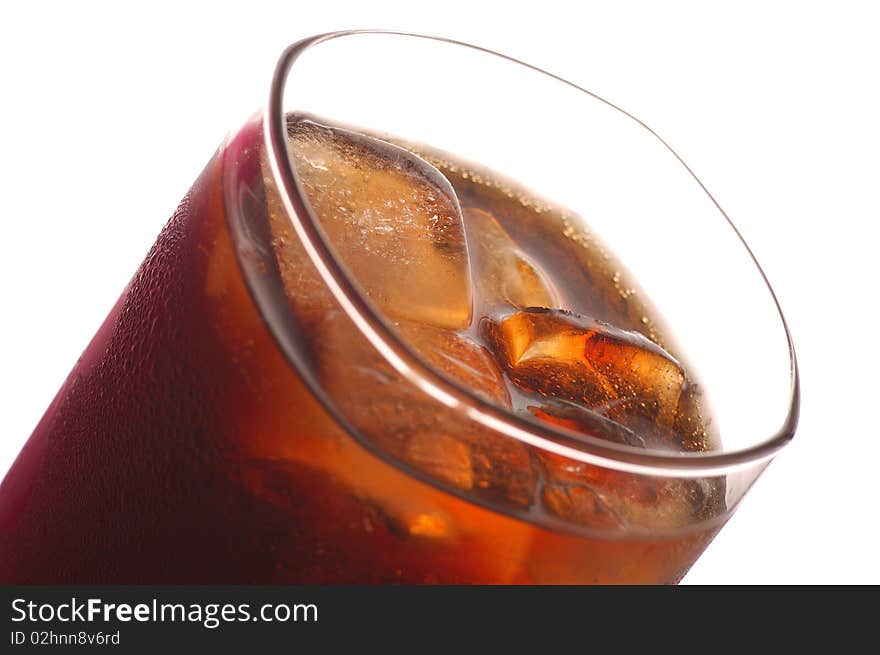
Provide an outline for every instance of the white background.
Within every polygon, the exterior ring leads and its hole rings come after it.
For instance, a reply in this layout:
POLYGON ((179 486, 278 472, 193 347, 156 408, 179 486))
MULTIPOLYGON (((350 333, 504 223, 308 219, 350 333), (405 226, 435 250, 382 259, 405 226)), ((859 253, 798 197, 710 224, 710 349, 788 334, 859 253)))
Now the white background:
POLYGON ((741 229, 775 287, 793 332, 804 380, 801 422, 794 444, 775 461, 745 499, 739 511, 686 577, 688 583, 880 583, 877 484, 880 445, 877 336, 878 224, 880 220, 880 76, 880 21, 866 3, 731 3, 725 8, 707 3, 642 3, 508 2, 350 2, 332 1, 270 3, 251 2, 158 5, 136 11, 122 3, 6 3, 0 13, 0 206, 2 319, 0 323, 0 473, 6 469, 177 203, 224 136, 263 103, 276 56, 287 43, 313 33, 353 27, 383 27, 443 35, 479 44, 536 64, 592 90, 642 118, 678 150, 741 229))

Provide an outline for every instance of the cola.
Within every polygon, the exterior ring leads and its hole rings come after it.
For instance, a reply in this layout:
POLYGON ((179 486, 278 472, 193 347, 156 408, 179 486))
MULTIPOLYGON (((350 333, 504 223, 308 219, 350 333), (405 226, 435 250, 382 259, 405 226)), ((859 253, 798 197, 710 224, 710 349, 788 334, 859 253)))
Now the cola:
MULTIPOLYGON (((306 256, 273 179, 257 117, 219 149, 178 209, 62 387, 0 487, 0 581, 7 583, 665 583, 678 581, 718 530, 724 517, 723 482, 634 474, 560 455, 474 423, 419 389, 363 338, 306 256), (260 307, 249 268, 279 292, 279 307, 295 328, 298 362, 290 360, 260 307)), ((289 155, 306 203, 359 291, 429 369, 479 400, 574 443, 604 442, 626 449, 690 453, 718 448, 708 401, 677 343, 623 265, 569 212, 478 166, 426 146, 337 125, 315 116, 288 117, 289 155)))

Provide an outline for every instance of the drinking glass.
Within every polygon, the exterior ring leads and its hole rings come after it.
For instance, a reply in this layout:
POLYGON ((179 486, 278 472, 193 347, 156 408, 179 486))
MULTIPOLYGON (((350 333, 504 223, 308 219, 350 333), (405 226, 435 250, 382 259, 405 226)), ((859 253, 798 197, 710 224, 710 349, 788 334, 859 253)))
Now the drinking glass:
MULTIPOLYGON (((0 486, 0 581, 22 583, 672 583, 681 579, 776 453, 792 439, 798 416, 798 378, 793 346, 775 295, 745 242, 710 194, 670 147, 645 124, 604 99, 544 71, 483 49, 445 39, 390 32, 354 31, 318 35, 290 45, 279 60, 266 108, 225 140, 174 214, 69 376, 0 486), (455 347, 414 337, 366 287, 341 244, 322 226, 289 137, 291 117, 316 117, 456 162, 472 162, 506 189, 527 189, 531 208, 564 207, 558 233, 616 264, 607 283, 623 301, 639 293, 647 310, 628 326, 666 344, 700 384, 715 440, 700 452, 671 451, 608 439, 613 426, 601 421, 585 432, 518 413, 450 373, 445 363, 455 347)), ((417 275, 398 279, 426 312, 440 296, 417 275)), ((392 273, 396 253, 386 253, 392 273)))

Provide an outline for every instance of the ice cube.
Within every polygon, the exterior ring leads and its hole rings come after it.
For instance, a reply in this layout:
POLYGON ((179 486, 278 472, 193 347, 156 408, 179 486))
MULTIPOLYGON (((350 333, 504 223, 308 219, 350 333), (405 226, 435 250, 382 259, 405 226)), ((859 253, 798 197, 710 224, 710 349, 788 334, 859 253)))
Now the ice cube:
POLYGON ((673 426, 673 432, 680 437, 681 449, 691 451, 702 451, 714 449, 720 445, 720 438, 716 431, 717 429, 711 417, 711 413, 705 405, 706 401, 699 385, 690 382, 685 387, 680 398, 673 426))
POLYGON ((556 398, 541 398, 539 402, 527 405, 526 410, 541 421, 555 424, 574 431, 635 447, 642 448, 646 446, 644 439, 626 427, 611 420, 574 402, 556 398))
POLYGON ((500 303, 517 308, 536 307, 554 308, 559 306, 558 294, 548 276, 523 252, 491 213, 477 208, 464 208, 463 212, 468 251, 478 304, 484 305, 484 311, 490 311, 492 307, 500 303))
POLYGON ((527 309, 499 320, 484 319, 483 330, 496 358, 511 381, 524 391, 538 397, 571 401, 629 427, 638 435, 671 431, 682 389, 687 383, 681 366, 661 348, 640 334, 624 331, 598 321, 557 310, 527 309))
MULTIPOLYGON (((348 420, 382 451, 403 461, 431 477, 477 497, 512 507, 527 507, 534 501, 536 475, 526 446, 513 439, 501 436, 477 424, 465 414, 443 407, 404 379, 358 334, 348 318, 339 310, 322 313, 310 328, 321 336, 311 354, 319 380, 348 420)), ((449 330, 407 321, 397 321, 395 328, 422 356, 427 363, 446 376, 498 405, 510 408, 510 400, 503 377, 490 353, 483 347, 449 330)))
POLYGON ((454 328, 465 328, 470 322, 472 306, 470 275, 460 208, 452 186, 438 170, 417 156, 397 146, 367 136, 302 120, 289 124, 290 153, 307 201, 339 256, 369 298, 389 316, 454 328))
POLYGON ((638 475, 594 466, 546 452, 539 452, 537 457, 543 480, 540 499, 544 510, 557 517, 571 523, 602 529, 651 528, 676 528, 690 526, 697 520, 710 519, 718 513, 723 497, 723 482, 717 479, 681 479, 638 475))
POLYGON ((542 507, 551 514, 567 522, 588 527, 608 529, 608 528, 623 529, 627 524, 602 497, 598 492, 586 485, 560 485, 546 482, 542 487, 541 494, 542 507))
POLYGON ((442 374, 461 384, 465 388, 508 408, 511 406, 510 397, 502 374, 491 353, 484 347, 465 337, 460 336, 449 330, 411 321, 397 321, 394 326, 403 339, 416 350, 426 362, 442 374))

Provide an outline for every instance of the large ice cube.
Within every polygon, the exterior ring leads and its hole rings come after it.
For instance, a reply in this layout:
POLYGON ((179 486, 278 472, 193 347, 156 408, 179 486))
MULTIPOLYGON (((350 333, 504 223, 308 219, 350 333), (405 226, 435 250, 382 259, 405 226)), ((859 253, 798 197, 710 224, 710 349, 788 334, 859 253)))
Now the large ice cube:
POLYGON ((572 401, 629 427, 640 437, 671 430, 686 377, 680 365, 658 346, 640 334, 624 331, 595 320, 556 310, 527 309, 499 320, 484 320, 483 328, 488 342, 510 380, 524 391, 540 398, 572 401))
POLYGON ((536 307, 555 308, 559 306, 558 294, 549 278, 519 247, 491 213, 477 208, 463 208, 463 214, 469 255, 478 305, 487 313, 500 303, 517 308, 536 307))
POLYGON ((470 323, 472 305, 470 275, 460 209, 453 188, 439 171, 417 156, 397 146, 363 135, 302 120, 289 124, 290 148, 293 163, 308 202, 338 254, 364 291, 387 315, 452 328, 464 328, 470 323))

